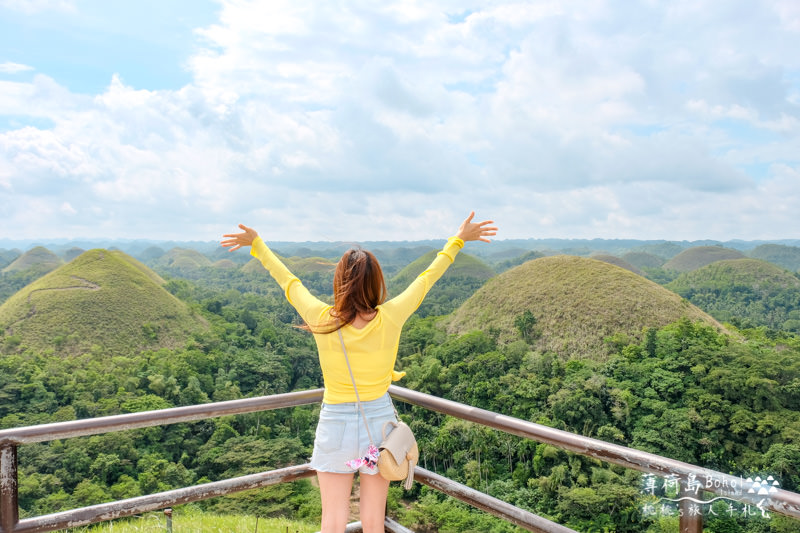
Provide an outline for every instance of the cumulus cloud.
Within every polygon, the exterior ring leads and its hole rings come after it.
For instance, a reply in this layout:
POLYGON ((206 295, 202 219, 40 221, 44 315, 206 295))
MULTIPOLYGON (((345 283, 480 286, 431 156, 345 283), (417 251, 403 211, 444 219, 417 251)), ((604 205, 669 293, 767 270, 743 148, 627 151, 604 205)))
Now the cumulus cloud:
MULTIPOLYGON (((44 219, 56 221, 47 231, 75 235, 89 231, 209 239, 238 222, 274 226, 277 239, 412 239, 444 236, 472 207, 502 223, 505 237, 780 238, 800 228, 788 205, 797 205, 800 128, 800 33, 795 3, 781 0, 763 3, 684 0, 667 3, 588 3, 580 9, 564 9, 562 2, 400 2, 328 4, 305 0, 267 2, 222 0, 217 23, 197 29, 198 49, 185 61, 193 80, 177 90, 137 89, 115 75, 101 94, 77 96, 43 72, 26 82, 0 81, 0 114, 47 118, 53 125, 0 130, 0 197, 22 199, 44 219)), ((22 226, 32 215, 12 207, 6 215, 22 226)), ((0 71, 9 74, 26 70, 5 62, 0 71)), ((67 2, 41 2, 37 6, 62 6, 67 2)))

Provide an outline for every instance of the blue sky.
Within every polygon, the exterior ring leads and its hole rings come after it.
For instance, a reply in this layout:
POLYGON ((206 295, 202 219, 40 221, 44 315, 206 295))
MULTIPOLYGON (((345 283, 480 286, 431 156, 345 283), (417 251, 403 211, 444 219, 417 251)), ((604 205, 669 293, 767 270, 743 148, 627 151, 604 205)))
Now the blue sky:
POLYGON ((800 33, 800 3, 795 0, 731 1, 415 1, 358 2, 185 0, 126 2, 67 0, 0 0, 0 238, 136 238, 212 240, 244 221, 274 240, 414 240, 448 236, 470 209, 499 223, 503 238, 777 239, 798 237, 800 225, 800 33))

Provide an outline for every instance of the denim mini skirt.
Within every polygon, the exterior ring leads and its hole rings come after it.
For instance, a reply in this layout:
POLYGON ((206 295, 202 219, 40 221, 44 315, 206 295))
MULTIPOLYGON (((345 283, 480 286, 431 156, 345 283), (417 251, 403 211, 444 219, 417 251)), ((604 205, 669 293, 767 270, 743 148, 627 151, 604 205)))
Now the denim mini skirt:
MULTIPOLYGON (((361 413, 356 402, 334 404, 322 404, 310 466, 317 471, 333 473, 352 473, 356 470, 347 466, 348 461, 360 458, 366 455, 370 442, 361 413)), ((378 446, 382 440, 382 429, 385 422, 397 420, 391 398, 387 392, 383 397, 362 403, 374 444, 378 446)), ((378 474, 377 468, 372 469, 362 465, 358 470, 361 474, 378 474)))

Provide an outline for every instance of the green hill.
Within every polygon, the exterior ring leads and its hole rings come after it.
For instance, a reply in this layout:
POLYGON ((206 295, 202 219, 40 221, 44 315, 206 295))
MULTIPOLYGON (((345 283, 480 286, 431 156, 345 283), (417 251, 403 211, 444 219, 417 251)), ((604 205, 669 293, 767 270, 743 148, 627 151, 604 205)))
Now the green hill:
POLYGON ((771 328, 800 332, 800 279, 777 266, 765 261, 745 258, 715 262, 699 269, 682 274, 666 286, 690 301, 719 320, 726 321, 743 321, 744 325, 767 326, 771 328))
POLYGON ((297 275, 300 276, 314 272, 325 273, 333 273, 337 263, 321 257, 293 257, 284 259, 285 263, 290 270, 297 275))
MULTIPOLYGON (((328 259, 317 257, 310 257, 306 258, 300 257, 291 257, 287 258, 278 256, 291 272, 302 279, 306 275, 312 273, 332 274, 336 267, 336 263, 328 259)), ((247 273, 262 273, 268 275, 258 259, 252 258, 250 261, 241 267, 241 271, 247 273)))
POLYGON ((261 263, 255 258, 253 258, 248 262, 242 266, 240 270, 245 273, 251 274, 255 274, 261 272, 265 272, 265 270, 261 263))
POLYGON ((433 250, 438 251, 438 249, 427 246, 413 246, 415 247, 385 248, 370 249, 379 261, 386 276, 389 273, 396 273, 410 263, 414 261, 424 254, 433 250))
MULTIPOLYGON (((459 306, 491 277, 495 275, 494 271, 477 257, 461 252, 456 257, 454 262, 437 282, 426 297, 416 313, 421 317, 432 315, 442 315, 450 313, 459 306)), ((433 250, 426 253, 401 270, 398 274, 387 283, 390 297, 400 293, 421 273, 426 269, 438 254, 438 250, 433 250)))
POLYGON ((635 252, 633 251, 622 254, 621 258, 628 262, 630 264, 640 269, 644 267, 649 268, 660 268, 665 263, 665 259, 657 255, 646 252, 635 252))
POLYGON ((150 246, 137 255, 143 260, 146 261, 154 261, 162 257, 166 253, 163 249, 157 246, 150 246))
MULTIPOLYGON (((474 256, 461 252, 456 257, 455 261, 448 269, 442 279, 461 276, 466 277, 474 277, 485 281, 495 274, 493 270, 481 260, 474 256)), ((391 285, 396 287, 401 290, 405 289, 417 276, 425 270, 436 257, 439 251, 437 250, 432 250, 418 258, 400 271, 391 281, 391 285)))
POLYGON ((77 247, 72 247, 65 251, 63 255, 65 262, 68 262, 79 256, 87 250, 77 247))
POLYGON ((667 270, 673 270, 681 272, 688 272, 700 268, 713 262, 723 260, 744 258, 746 256, 740 251, 720 246, 696 246, 683 251, 664 264, 663 268, 667 270))
POLYGON ((495 265, 495 269, 497 273, 500 273, 531 260, 546 256, 545 254, 539 251, 527 251, 521 255, 500 262, 495 265))
POLYGON ((222 259, 213 263, 214 268, 227 269, 235 269, 239 266, 235 262, 229 259, 222 259))
POLYGON ((630 252, 641 252, 655 255, 666 260, 674 257, 686 249, 677 243, 671 242, 663 242, 665 243, 652 244, 648 244, 636 247, 630 250, 630 252))
POLYGON ((54 348, 62 353, 78 353, 97 346, 109 353, 128 353, 145 348, 173 347, 183 345, 188 334, 204 327, 204 321, 194 315, 185 304, 170 294, 162 287, 163 279, 139 262, 124 253, 96 249, 89 251, 25 287, 9 298, 0 308, 0 329, 5 335, 5 350, 29 347, 40 350, 54 348))
POLYGON ((751 258, 764 260, 777 265, 794 272, 800 271, 800 247, 774 244, 764 244, 753 249, 749 254, 751 258))
POLYGON ((42 273, 51 271, 64 263, 58 256, 49 250, 40 246, 38 246, 26 252, 20 256, 3 269, 2 272, 16 272, 31 269, 35 269, 42 273))
POLYGON ((475 329, 496 332, 500 341, 505 342, 521 338, 516 323, 529 311, 536 320, 529 333, 537 350, 554 352, 564 357, 603 359, 609 351, 604 340, 614 334, 626 335, 633 339, 641 339, 644 329, 661 327, 685 316, 694 321, 701 321, 722 328, 715 320, 671 291, 617 266, 591 259, 562 255, 533 260, 491 279, 473 296, 454 312, 448 326, 449 332, 462 334, 475 329))
POLYGON ((12 250, 0 249, 0 267, 4 267, 8 265, 20 256, 21 252, 18 250, 12 250))
POLYGON ((517 258, 524 255, 531 250, 523 248, 517 247, 513 247, 485 255, 485 258, 492 263, 496 263, 517 258))
POLYGON ((206 256, 195 250, 176 247, 168 251, 156 261, 157 265, 165 268, 181 270, 191 270, 211 266, 212 262, 206 256))
POLYGON ((590 257, 593 259, 605 262, 614 265, 618 266, 625 269, 638 275, 643 275, 641 270, 622 258, 609 254, 601 253, 597 253, 599 254, 594 254, 590 257))

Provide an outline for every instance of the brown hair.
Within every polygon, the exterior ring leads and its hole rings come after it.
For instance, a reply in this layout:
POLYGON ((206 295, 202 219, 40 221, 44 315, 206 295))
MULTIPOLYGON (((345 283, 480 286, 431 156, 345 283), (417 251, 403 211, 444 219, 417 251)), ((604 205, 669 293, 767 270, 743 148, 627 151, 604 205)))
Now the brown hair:
POLYGON ((373 312, 377 306, 385 302, 387 291, 382 271, 377 259, 371 252, 358 248, 352 248, 344 253, 337 265, 333 279, 334 302, 333 308, 330 312, 332 318, 331 322, 321 325, 321 329, 308 327, 313 333, 331 333, 354 321, 359 313, 368 314, 373 312))

